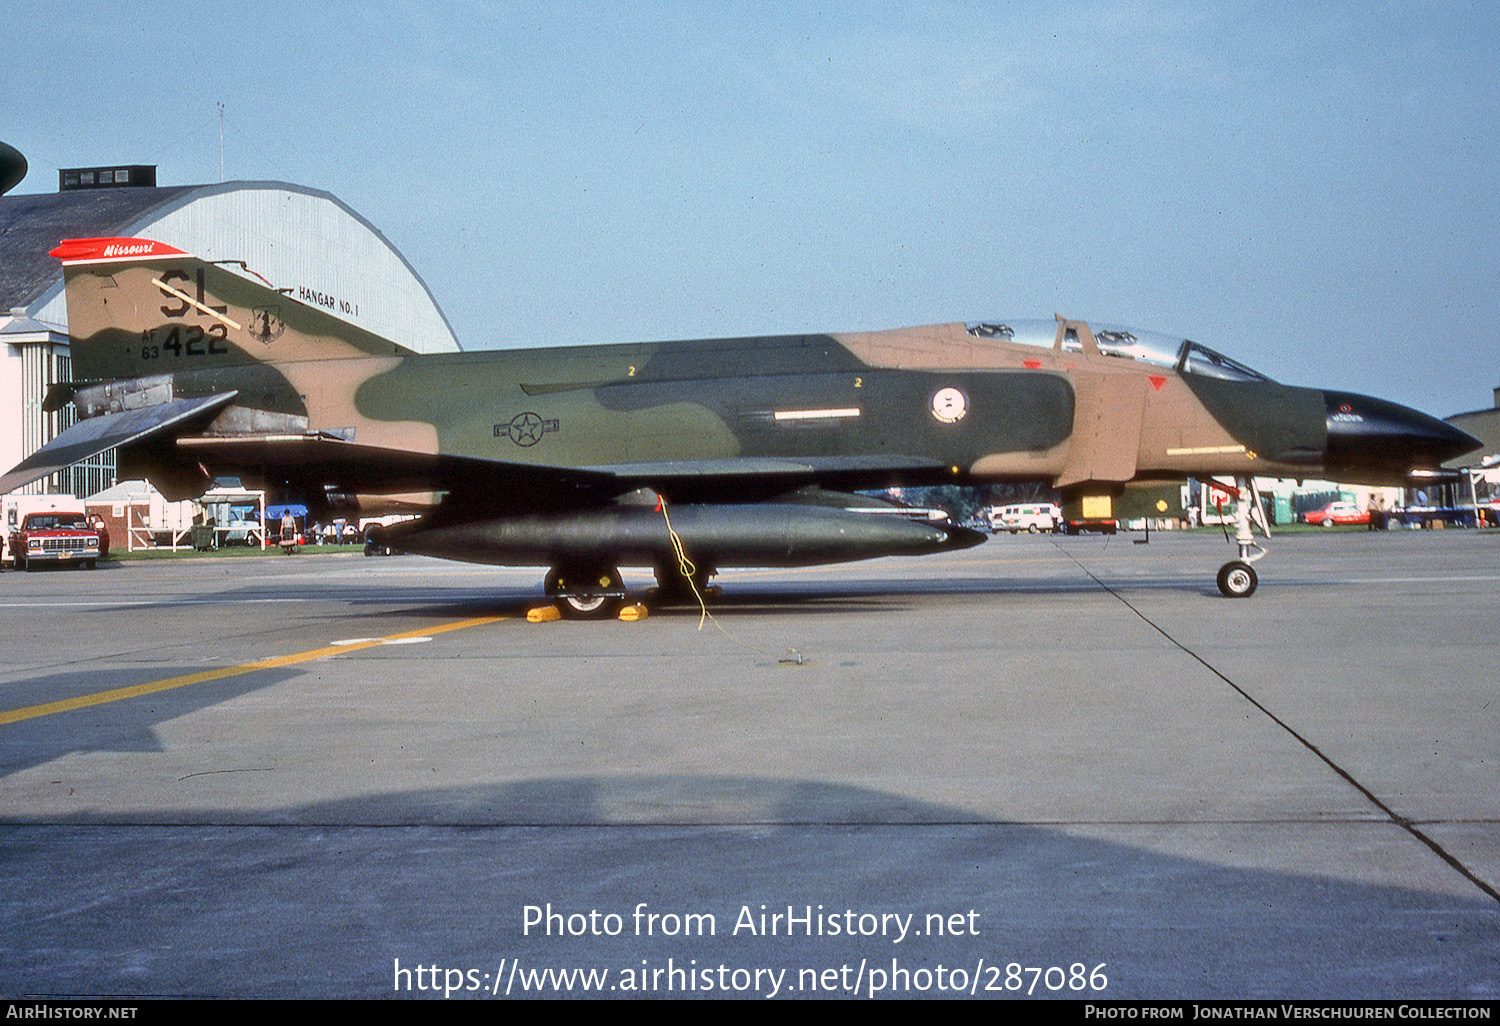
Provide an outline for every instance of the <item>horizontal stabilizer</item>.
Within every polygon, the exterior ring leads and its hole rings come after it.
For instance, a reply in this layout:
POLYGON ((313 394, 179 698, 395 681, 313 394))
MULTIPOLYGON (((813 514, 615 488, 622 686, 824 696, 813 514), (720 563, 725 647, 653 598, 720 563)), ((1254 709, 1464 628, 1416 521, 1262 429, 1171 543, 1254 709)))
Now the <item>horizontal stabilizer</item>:
POLYGON ((190 419, 227 405, 237 393, 227 392, 206 398, 182 400, 86 419, 68 428, 0 478, 0 494, 4 494, 40 478, 56 473, 73 464, 113 448, 144 439, 190 419))

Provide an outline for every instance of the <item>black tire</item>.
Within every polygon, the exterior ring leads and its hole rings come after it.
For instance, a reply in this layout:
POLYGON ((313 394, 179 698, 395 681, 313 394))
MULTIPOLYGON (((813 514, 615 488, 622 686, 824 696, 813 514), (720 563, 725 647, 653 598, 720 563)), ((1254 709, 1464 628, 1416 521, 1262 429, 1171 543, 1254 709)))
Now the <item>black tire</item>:
POLYGON ((697 605, 700 598, 707 603, 721 591, 710 583, 717 571, 699 569, 690 582, 676 567, 655 567, 654 573, 657 583, 653 601, 662 605, 697 605))
POLYGON ((591 620, 614 618, 623 603, 623 585, 618 569, 611 567, 561 567, 550 570, 544 581, 544 592, 552 598, 563 616, 570 619, 591 620))
POLYGON ((613 596, 597 595, 586 596, 572 595, 557 599, 558 607, 565 617, 570 619, 591 620, 611 619, 616 616, 623 600, 613 596))
POLYGON ((1246 562, 1236 560, 1225 564, 1219 571, 1217 577, 1218 588, 1226 598, 1247 598, 1254 594, 1258 585, 1258 578, 1253 568, 1246 562))

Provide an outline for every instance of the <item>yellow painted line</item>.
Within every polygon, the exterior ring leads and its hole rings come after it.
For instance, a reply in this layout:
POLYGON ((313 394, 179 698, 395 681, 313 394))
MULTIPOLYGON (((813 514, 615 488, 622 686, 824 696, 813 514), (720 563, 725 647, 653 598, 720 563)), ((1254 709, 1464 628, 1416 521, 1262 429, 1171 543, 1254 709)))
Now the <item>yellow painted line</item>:
POLYGON ((243 664, 218 668, 142 684, 85 695, 59 701, 0 712, 0 725, 6 724, 108 703, 224 678, 294 665, 405 639, 422 637, 484 625, 509 618, 504 616, 490 616, 469 619, 339 646, 330 645, 314 650, 243 664))

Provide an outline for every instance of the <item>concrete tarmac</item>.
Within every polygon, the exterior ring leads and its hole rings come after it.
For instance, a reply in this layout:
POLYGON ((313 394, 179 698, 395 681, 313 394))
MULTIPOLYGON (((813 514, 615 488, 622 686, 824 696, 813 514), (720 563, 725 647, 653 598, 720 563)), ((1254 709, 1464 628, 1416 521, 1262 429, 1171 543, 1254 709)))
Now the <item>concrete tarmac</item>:
POLYGON ((1500 638, 1500 533, 1362 531, 1274 537, 1253 599, 1221 599, 1212 576, 1231 551, 1215 534, 1063 538, 1001 536, 963 553, 796 571, 728 571, 711 621, 682 606, 637 621, 526 623, 542 574, 411 557, 303 556, 105 564, 97 570, 0 574, 0 930, 0 993, 12 996, 477 997, 545 995, 1173 998, 1500 998, 1500 638))

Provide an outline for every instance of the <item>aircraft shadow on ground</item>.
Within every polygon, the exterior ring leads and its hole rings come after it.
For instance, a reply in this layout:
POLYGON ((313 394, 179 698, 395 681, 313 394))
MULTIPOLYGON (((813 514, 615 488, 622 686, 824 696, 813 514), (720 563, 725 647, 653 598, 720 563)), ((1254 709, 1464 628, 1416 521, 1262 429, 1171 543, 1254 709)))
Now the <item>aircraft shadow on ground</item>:
MULTIPOLYGON (((1227 866, 1049 826, 1008 822, 879 790, 812 780, 665 774, 541 779, 375 795, 278 809, 224 809, 158 823, 160 818, 80 813, 63 822, 0 827, 0 847, 10 882, 0 912, 9 935, 26 937, 0 968, 0 988, 8 992, 380 996, 391 992, 393 960, 488 968, 504 957, 523 957, 532 966, 604 966, 617 972, 674 958, 679 963, 829 967, 849 964, 974 967, 979 957, 991 965, 1106 965, 1109 998, 1494 997, 1498 912, 1493 902, 1300 872, 1227 866), (837 912, 977 913, 974 933, 940 937, 762 936, 733 931, 744 912, 783 911, 789 906, 837 912), (523 929, 524 907, 550 905, 561 913, 616 912, 626 926, 616 938, 523 929), (713 936, 635 936, 631 915, 640 905, 657 913, 713 915, 713 936)), ((980 978, 1004 984, 1004 970, 980 978)))
MULTIPOLYGON (((876 578, 839 581, 811 580, 804 582, 739 582, 730 577, 722 586, 722 593, 707 602, 708 610, 716 615, 768 614, 907 612, 924 599, 955 596, 1062 595, 1102 593, 1101 584, 1086 577, 1061 575, 1054 579, 973 576, 938 579, 876 578)), ((347 602, 353 609, 383 608, 360 616, 391 618, 428 617, 435 619, 491 615, 523 618, 529 609, 550 603, 540 592, 504 587, 488 590, 471 586, 460 589, 422 587, 384 588, 372 596, 366 588, 330 589, 318 597, 334 602, 347 602)), ((1220 598, 1212 580, 1194 576, 1168 578, 1111 580, 1111 588, 1173 591, 1220 598)), ((699 615, 700 607, 691 600, 661 601, 645 587, 630 590, 627 601, 644 603, 653 615, 699 615)), ((225 593, 224 604, 273 598, 277 593, 257 588, 225 593)))
MULTIPOLYGON (((155 732, 157 725, 286 681, 302 672, 297 666, 241 674, 73 710, 43 715, 0 726, 0 776, 49 762, 73 752, 150 752, 163 750, 155 732)), ((57 674, 0 684, 0 705, 6 710, 22 709, 203 672, 214 667, 159 666, 57 674)))

